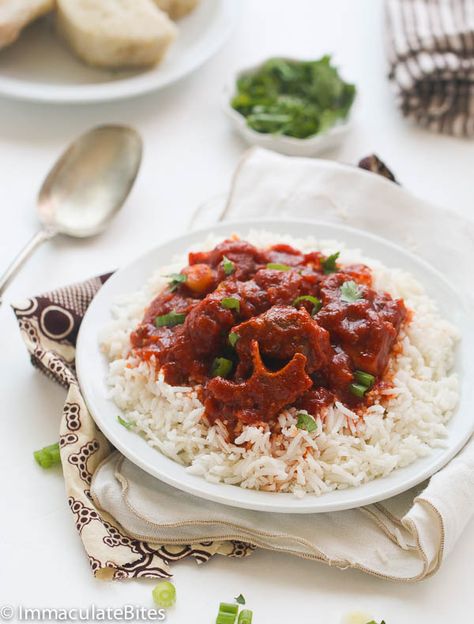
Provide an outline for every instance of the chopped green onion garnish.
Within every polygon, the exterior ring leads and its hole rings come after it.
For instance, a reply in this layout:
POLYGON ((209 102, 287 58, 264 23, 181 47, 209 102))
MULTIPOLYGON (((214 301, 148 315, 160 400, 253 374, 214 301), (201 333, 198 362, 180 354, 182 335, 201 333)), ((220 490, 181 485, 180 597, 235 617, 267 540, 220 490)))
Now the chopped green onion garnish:
POLYGON ((232 370, 233 366, 232 361, 226 358, 218 357, 214 359, 212 366, 211 375, 214 377, 220 376, 221 377, 228 377, 232 370))
POLYGON ((172 310, 170 313, 159 316, 156 317, 154 322, 156 327, 164 327, 162 326, 172 327, 184 323, 187 314, 182 313, 178 313, 172 310))
POLYGON ((216 624, 235 624, 236 620, 237 614, 230 613, 226 612, 219 612, 216 619, 216 624))
POLYGON ((231 346, 234 347, 240 337, 238 333, 234 332, 230 332, 228 337, 228 341, 231 346))
POLYGON ((288 271, 292 269, 292 267, 288 265, 277 263, 268 263, 266 266, 267 269, 283 271, 288 271))
POLYGON ((230 275, 234 272, 235 268, 235 266, 233 262, 225 256, 223 256, 222 263, 222 265, 225 275, 230 275))
POLYGON ((234 297, 226 297, 221 300, 221 306, 225 308, 230 310, 234 309, 237 311, 241 310, 240 309, 240 300, 234 297))
POLYGON ((241 605, 245 605, 246 603, 245 598, 242 594, 238 594, 240 595, 234 598, 235 602, 241 605))
POLYGON ((152 592, 152 595, 155 603, 162 608, 166 608, 170 607, 175 603, 176 599, 176 590, 174 585, 168 581, 160 581, 155 587, 152 592))
POLYGON ((219 611, 216 620, 216 624, 235 624, 239 608, 238 604, 226 603, 220 603, 219 607, 219 611))
POLYGON ((134 424, 124 419, 119 415, 117 417, 118 422, 127 429, 129 430, 132 429, 133 425, 134 424))
POLYGON ((179 285, 187 281, 187 277, 185 274, 179 273, 174 273, 166 276, 171 278, 169 284, 170 289, 173 293, 179 286, 179 285))
POLYGON ((34 452, 33 454, 36 461, 42 468, 49 468, 54 465, 61 464, 60 455, 59 443, 55 443, 55 444, 48 446, 34 452))
POLYGON ((311 295, 303 295, 298 297, 294 300, 292 305, 295 306, 304 301, 307 301, 313 304, 313 308, 312 309, 311 314, 314 315, 321 309, 322 305, 321 301, 316 297, 311 295))
POLYGON ((368 388, 366 386, 356 383, 351 383, 349 387, 351 393, 360 398, 363 398, 368 388))
POLYGON ((358 285, 355 281, 351 280, 342 284, 340 288, 341 300, 348 303, 353 303, 363 299, 360 289, 358 285))
POLYGON ((337 271, 337 267, 336 262, 340 255, 340 252, 335 252, 337 253, 332 254, 325 259, 322 264, 323 270, 325 274, 329 274, 337 271))
POLYGON ((251 610, 247 609, 243 609, 240 613, 238 617, 238 624, 251 624, 252 622, 253 617, 253 613, 251 610))
POLYGON ((298 429, 302 429, 307 431, 311 433, 317 429, 317 425, 314 418, 308 414, 302 412, 297 414, 297 422, 296 426, 298 429))
POLYGON ((363 371, 357 370, 354 373, 354 377, 357 383, 364 386, 368 389, 372 388, 375 382, 375 377, 372 375, 363 371))
POLYGON ((219 613, 227 613, 235 615, 237 615, 239 608, 237 604, 229 603, 220 603, 219 606, 219 613))

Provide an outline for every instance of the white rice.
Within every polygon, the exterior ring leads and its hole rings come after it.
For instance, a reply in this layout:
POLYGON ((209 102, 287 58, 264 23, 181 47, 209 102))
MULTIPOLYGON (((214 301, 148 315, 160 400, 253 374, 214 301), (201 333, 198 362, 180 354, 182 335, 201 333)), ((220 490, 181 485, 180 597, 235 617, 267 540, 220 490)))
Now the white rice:
MULTIPOLYGON (((273 434, 262 427, 246 426, 234 443, 229 443, 218 423, 210 427, 202 422, 203 407, 192 388, 169 386, 154 367, 130 355, 129 334, 141 320, 145 308, 168 281, 164 276, 178 271, 188 263, 185 255, 172 265, 162 268, 147 282, 143 289, 117 303, 113 310, 113 320, 101 335, 101 346, 111 363, 107 380, 111 397, 135 432, 144 435, 149 444, 167 456, 186 466, 188 471, 212 482, 222 482, 260 490, 291 492, 300 497, 309 492, 319 495, 332 490, 356 486, 387 474, 428 454, 433 447, 443 446, 447 433, 446 425, 455 410, 459 396, 458 379, 452 370, 458 333, 452 325, 441 318, 434 303, 411 275, 398 269, 389 269, 376 260, 365 258, 356 250, 348 250, 340 243, 309 238, 300 239, 259 231, 250 231, 244 239, 261 248, 279 242, 288 243, 303 251, 319 250, 326 254, 341 250, 340 263, 363 262, 372 268, 375 288, 403 298, 414 314, 413 319, 401 333, 401 352, 390 364, 395 386, 387 396, 368 408, 362 419, 339 402, 329 407, 325 419, 317 418, 317 429, 312 433, 296 428, 296 409, 289 409, 278 415, 281 433, 273 434)), ((194 249, 210 249, 223 239, 211 237, 194 249)))

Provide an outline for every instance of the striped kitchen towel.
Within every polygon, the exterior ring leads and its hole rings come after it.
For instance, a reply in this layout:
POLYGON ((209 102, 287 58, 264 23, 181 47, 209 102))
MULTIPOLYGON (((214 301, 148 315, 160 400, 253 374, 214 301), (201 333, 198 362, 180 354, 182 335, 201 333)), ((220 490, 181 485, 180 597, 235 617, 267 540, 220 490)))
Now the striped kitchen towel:
POLYGON ((390 70, 389 76, 396 90, 398 103, 404 116, 431 130, 457 136, 474 137, 474 0, 386 0, 386 16, 390 70))

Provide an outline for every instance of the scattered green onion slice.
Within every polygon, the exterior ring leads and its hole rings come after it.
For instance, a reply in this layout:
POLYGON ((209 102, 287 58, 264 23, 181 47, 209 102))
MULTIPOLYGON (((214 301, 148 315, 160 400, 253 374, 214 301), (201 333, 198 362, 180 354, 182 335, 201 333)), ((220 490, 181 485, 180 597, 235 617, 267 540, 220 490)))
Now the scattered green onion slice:
POLYGON ((235 264, 229 259, 225 256, 223 256, 222 261, 222 265, 225 275, 231 275, 235 270, 235 264))
POLYGON ((174 273, 166 276, 172 279, 170 280, 169 285, 170 289, 173 293, 178 288, 180 284, 185 283, 187 280, 187 275, 180 273, 174 273))
POLYGON ((231 372, 233 367, 232 361, 226 358, 222 357, 218 357, 214 359, 212 366, 211 373, 212 377, 218 377, 216 376, 227 378, 231 372))
POLYGON ((325 274, 329 274, 337 271, 337 267, 336 262, 340 255, 340 251, 330 255, 324 260, 322 264, 323 270, 325 274))
POLYGON ((357 370, 354 373, 354 377, 357 383, 364 386, 368 389, 372 388, 375 382, 375 377, 369 373, 363 371, 357 370))
POLYGON ((226 297, 221 300, 221 305, 226 309, 240 311, 240 300, 234 297, 226 297))
POLYGON ((237 604, 229 603, 220 603, 219 608, 219 613, 228 613, 233 615, 236 616, 238 612, 239 608, 237 604))
POLYGON ((363 299, 359 286, 355 281, 352 280, 345 282, 341 285, 340 290, 341 296, 341 300, 347 303, 353 303, 363 299))
POLYGON ((133 423, 128 421, 124 419, 119 415, 117 417, 118 422, 127 429, 130 430, 133 428, 133 423))
POLYGON ((245 605, 246 603, 245 596, 244 598, 243 594, 238 594, 240 595, 234 598, 235 602, 241 605, 245 605))
POLYGON ((321 301, 317 297, 310 295, 303 295, 298 297, 293 301, 292 306, 298 306, 298 304, 304 301, 307 301, 313 304, 313 307, 311 313, 314 316, 321 309, 322 305, 321 301))
POLYGON ((296 428, 301 429, 308 431, 310 433, 317 429, 317 425, 315 419, 310 415, 303 412, 297 413, 297 421, 296 428))
POLYGON ((156 327, 165 327, 163 326, 172 327, 184 323, 187 314, 172 311, 167 314, 162 315, 156 317, 154 322, 156 327))
POLYGON ((268 263, 266 266, 267 269, 283 271, 288 271, 292 269, 292 267, 288 265, 277 263, 268 263))
POLYGON ((219 612, 216 619, 216 624, 235 624, 237 615, 232 613, 223 612, 219 612))
POLYGON ((356 383, 351 383, 349 387, 351 393, 359 398, 363 398, 368 388, 366 386, 356 383))
POLYGON ((176 599, 176 590, 174 585, 168 581, 160 581, 154 588, 152 592, 153 599, 155 603, 159 606, 163 608, 169 608, 175 603, 176 599))
POLYGON ((238 612, 239 607, 237 604, 225 603, 220 603, 218 615, 216 619, 216 624, 235 624, 238 612))
POLYGON ((41 467, 45 469, 49 468, 54 465, 61 464, 60 455, 59 443, 55 443, 34 452, 33 454, 36 461, 41 467))
POLYGON ((228 336, 228 340, 229 344, 233 347, 235 347, 236 344, 240 337, 238 333, 234 332, 230 332, 228 336))
POLYGON ((251 610, 247 609, 243 609, 240 613, 238 617, 238 624, 251 624, 252 622, 253 617, 253 613, 251 610))

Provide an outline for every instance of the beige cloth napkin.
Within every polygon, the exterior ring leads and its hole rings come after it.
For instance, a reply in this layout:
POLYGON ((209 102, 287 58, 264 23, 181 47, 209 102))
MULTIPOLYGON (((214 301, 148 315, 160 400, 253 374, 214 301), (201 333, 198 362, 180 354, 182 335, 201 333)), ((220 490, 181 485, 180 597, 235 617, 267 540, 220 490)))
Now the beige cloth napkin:
POLYGON ((398 102, 404 115, 418 123, 435 131, 467 137, 474 137, 474 4, 472 0, 386 0, 386 14, 388 51, 390 66, 390 77, 396 90, 398 102))
MULTIPOLYGON (((204 501, 174 489, 149 476, 117 453, 110 456, 94 474, 91 490, 94 503, 118 521, 128 534, 137 539, 160 544, 236 540, 345 568, 357 568, 380 577, 405 581, 419 580, 434 573, 444 558, 453 548, 474 512, 474 442, 470 441, 461 453, 425 485, 379 504, 349 511, 306 515, 273 514, 241 510, 204 501)), ((474 266, 474 224, 451 212, 443 211, 417 199, 393 183, 360 170, 319 160, 289 158, 259 149, 252 149, 245 156, 236 173, 227 205, 220 217, 229 219, 271 216, 302 217, 349 224, 380 234, 415 250, 441 270, 461 288, 468 288, 470 267, 474 266)))

